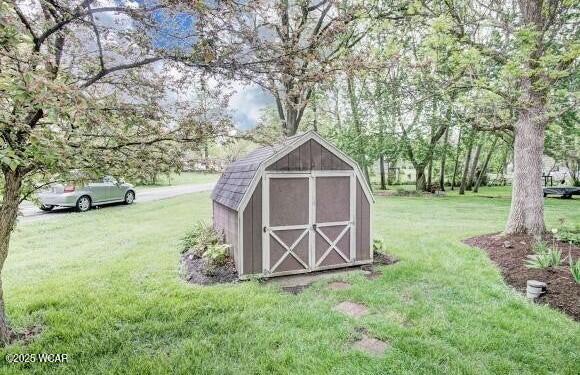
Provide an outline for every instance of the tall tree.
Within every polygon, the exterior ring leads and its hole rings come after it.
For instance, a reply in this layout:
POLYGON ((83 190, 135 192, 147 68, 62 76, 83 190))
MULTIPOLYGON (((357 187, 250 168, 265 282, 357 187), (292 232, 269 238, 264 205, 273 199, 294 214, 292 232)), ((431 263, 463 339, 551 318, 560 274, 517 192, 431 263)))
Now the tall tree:
MULTIPOLYGON (((353 46, 365 35, 365 27, 354 27, 356 9, 349 3, 336 0, 311 1, 305 0, 257 0, 246 2, 237 2, 227 1, 211 3, 204 3, 200 19, 196 26, 202 43, 214 58, 213 65, 218 66, 217 61, 233 61, 223 73, 257 84, 274 96, 280 122, 286 136, 291 136, 296 133, 316 84, 328 81, 337 72, 344 69, 344 59, 353 46), (245 61, 246 65, 238 65, 239 61, 245 61)), ((198 11, 198 3, 183 2, 198 11)))
POLYGON ((80 171, 92 177, 105 173, 127 175, 146 168, 158 167, 179 156, 176 145, 180 141, 190 141, 197 144, 212 134, 214 129, 190 112, 180 112, 188 117, 188 121, 180 122, 178 117, 169 116, 160 104, 165 95, 163 83, 171 82, 171 78, 146 68, 162 59, 151 47, 152 14, 162 6, 111 6, 108 2, 55 0, 47 1, 0 1, 0 168, 2 175, 2 203, 0 207, 0 343, 8 343, 12 335, 6 317, 1 275, 8 254, 11 235, 16 223, 19 204, 47 182, 76 179, 80 171), (98 20, 97 15, 110 15, 114 21, 98 20))
POLYGON ((481 61, 490 66, 496 66, 495 72, 480 76, 466 77, 472 86, 482 90, 488 90, 507 102, 515 113, 515 123, 500 127, 514 131, 514 174, 511 207, 505 230, 506 233, 525 233, 539 235, 545 231, 542 185, 542 156, 544 151, 545 131, 552 118, 566 110, 575 102, 565 101, 564 108, 559 105, 562 101, 553 101, 554 95, 573 98, 573 94, 564 90, 560 83, 576 71, 579 53, 577 4, 573 1, 561 0, 546 1, 542 0, 522 0, 491 3, 488 7, 471 1, 460 2, 446 0, 437 3, 441 8, 426 4, 426 11, 447 19, 451 26, 447 31, 448 35, 456 37, 457 42, 478 54, 481 61))

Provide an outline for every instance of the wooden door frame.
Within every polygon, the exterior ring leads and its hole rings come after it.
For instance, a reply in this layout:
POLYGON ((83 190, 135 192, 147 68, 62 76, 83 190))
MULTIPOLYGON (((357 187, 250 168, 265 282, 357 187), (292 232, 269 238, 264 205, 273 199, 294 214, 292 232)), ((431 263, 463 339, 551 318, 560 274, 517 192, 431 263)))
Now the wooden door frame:
MULTIPOLYGON (((311 252, 310 247, 312 243, 311 217, 312 191, 311 193, 312 181, 312 177, 310 172, 279 171, 269 171, 264 173, 263 177, 262 198, 262 216, 263 220, 262 241, 262 272, 265 277, 274 276, 280 276, 292 274, 306 273, 311 272, 311 252), (309 221, 306 225, 308 230, 308 267, 302 270, 295 270, 276 272, 270 273, 270 244, 271 236, 269 231, 270 223, 270 178, 301 178, 308 179, 309 201, 309 221)), ((277 228, 292 230, 297 225, 290 225, 288 226, 277 226, 277 228)), ((301 228, 305 225, 299 225, 301 228)))
POLYGON ((312 227, 312 244, 311 251, 312 257, 311 270, 314 271, 334 268, 338 268, 353 265, 356 263, 356 179, 357 179, 355 171, 348 170, 342 171, 327 171, 311 170, 312 180, 312 186, 313 190, 311 194, 314 198, 311 208, 311 227, 316 221, 316 178, 321 177, 349 177, 349 193, 350 201, 349 205, 350 213, 349 211, 350 220, 338 222, 328 222, 323 226, 333 226, 328 224, 345 225, 350 225, 350 240, 348 256, 350 260, 343 264, 320 266, 316 265, 315 231, 312 227))
MULTIPOLYGON (((357 194, 356 190, 357 176, 356 172, 351 170, 339 171, 324 171, 313 170, 309 171, 267 171, 263 173, 262 202, 262 216, 263 220, 262 241, 262 274, 267 277, 272 276, 279 276, 291 274, 307 273, 320 270, 345 267, 365 263, 369 263, 365 261, 361 262, 356 262, 356 198, 357 194), (270 225, 270 178, 308 178, 309 182, 309 194, 308 251, 308 267, 303 270, 295 270, 270 273, 270 235, 267 229, 270 225), (341 264, 331 265, 316 267, 315 231, 313 225, 316 220, 316 177, 350 177, 350 186, 349 190, 350 198, 350 237, 349 262, 341 264)), ((284 229, 291 229, 296 226, 288 226, 284 229)), ((335 223, 348 223, 346 221, 335 223)))

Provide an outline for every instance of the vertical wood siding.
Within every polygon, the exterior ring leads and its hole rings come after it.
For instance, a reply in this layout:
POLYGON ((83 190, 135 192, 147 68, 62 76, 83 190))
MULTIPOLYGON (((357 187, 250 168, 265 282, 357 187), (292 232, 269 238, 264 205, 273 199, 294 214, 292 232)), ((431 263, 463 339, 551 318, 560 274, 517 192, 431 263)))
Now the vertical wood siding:
POLYGON ((315 141, 310 140, 283 157, 266 169, 268 170, 289 171, 329 170, 353 170, 350 166, 338 157, 315 141))
POLYGON ((225 206, 213 201, 213 223, 214 229, 223 233, 224 235, 225 243, 232 245, 230 253, 234 258, 237 267, 239 263, 238 248, 238 227, 237 212, 225 206))
POLYGON ((243 274, 253 274, 262 272, 262 230, 263 226, 262 221, 262 182, 260 179, 242 215, 243 225, 243 274))
POLYGON ((357 261, 370 259, 370 248, 371 244, 370 235, 370 204, 366 197, 359 180, 357 180, 356 203, 356 257, 357 261))

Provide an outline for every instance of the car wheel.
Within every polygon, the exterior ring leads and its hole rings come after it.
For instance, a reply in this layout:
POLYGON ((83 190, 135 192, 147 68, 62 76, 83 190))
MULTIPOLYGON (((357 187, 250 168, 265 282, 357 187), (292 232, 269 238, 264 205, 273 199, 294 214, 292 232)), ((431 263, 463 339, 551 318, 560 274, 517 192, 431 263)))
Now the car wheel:
POLYGON ((128 205, 132 204, 134 201, 135 197, 135 193, 133 191, 129 191, 125 194, 125 198, 124 203, 128 205))
POLYGON ((86 196, 81 196, 78 200, 76 204, 76 207, 79 212, 85 212, 91 209, 91 199, 90 197, 85 195, 86 196))
POLYGON ((50 211, 55 207, 52 205, 47 205, 41 204, 39 208, 43 211, 47 211, 46 212, 50 211))

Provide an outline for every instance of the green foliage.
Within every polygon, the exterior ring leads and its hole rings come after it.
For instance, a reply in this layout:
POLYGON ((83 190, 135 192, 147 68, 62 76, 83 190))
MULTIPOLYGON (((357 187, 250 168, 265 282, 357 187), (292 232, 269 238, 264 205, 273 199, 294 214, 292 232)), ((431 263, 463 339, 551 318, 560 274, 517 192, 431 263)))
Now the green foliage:
POLYGON ((373 252, 385 252, 386 250, 386 245, 384 239, 380 238, 374 238, 373 241, 373 252))
POLYGON ((216 231, 210 223, 204 221, 200 221, 193 225, 195 226, 181 239, 182 247, 181 252, 184 253, 190 251, 197 256, 202 257, 211 245, 219 244, 223 238, 218 231, 216 231))
POLYGON ((580 227, 576 226, 573 228, 565 226, 561 227, 552 231, 556 239, 561 242, 570 243, 574 245, 580 245, 580 227))
POLYGON ((543 254, 549 251, 551 249, 550 248, 549 244, 545 241, 537 241, 533 246, 532 248, 533 252, 537 255, 539 254, 543 254))
POLYGON ((535 255, 529 255, 525 263, 526 267, 531 268, 541 269, 560 266, 562 262, 562 255, 560 250, 551 247, 544 242, 540 241, 535 244, 533 248, 535 255))
POLYGON ((231 247, 229 244, 214 243, 209 245, 208 245, 206 250, 203 254, 203 258, 207 260, 210 265, 221 266, 225 264, 229 258, 229 251, 231 247))
POLYGON ((227 262, 230 257, 229 251, 231 246, 223 243, 223 237, 221 233, 214 229, 212 225, 204 221, 199 221, 194 226, 182 239, 182 253, 191 252, 194 256, 202 258, 206 261, 207 267, 207 272, 211 273, 218 267, 222 266, 227 262))
POLYGON ((574 261, 570 255, 569 260, 569 268, 572 275, 576 283, 580 283, 580 259, 577 259, 574 263, 574 261))

